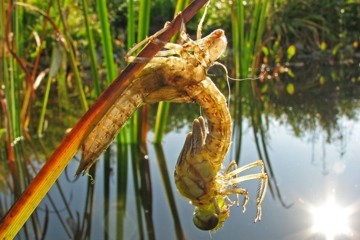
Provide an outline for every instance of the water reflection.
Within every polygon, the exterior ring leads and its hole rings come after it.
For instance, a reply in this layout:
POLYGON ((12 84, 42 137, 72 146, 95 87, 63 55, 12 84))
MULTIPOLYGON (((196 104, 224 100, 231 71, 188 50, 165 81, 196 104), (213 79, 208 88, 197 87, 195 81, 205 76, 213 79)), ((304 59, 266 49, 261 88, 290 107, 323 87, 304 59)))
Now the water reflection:
MULTIPOLYGON (((172 105, 171 132, 165 137, 163 146, 155 146, 148 142, 148 150, 135 145, 115 145, 104 155, 90 174, 96 179, 94 185, 87 176, 74 179, 73 175, 78 165, 76 160, 72 161, 67 169, 38 209, 34 220, 30 220, 19 236, 24 239, 28 236, 38 238, 61 239, 69 238, 82 239, 231 239, 235 236, 242 239, 268 239, 272 240, 285 239, 320 239, 353 240, 360 239, 360 202, 359 187, 360 157, 359 88, 356 82, 346 82, 336 81, 321 85, 315 80, 303 81, 296 89, 296 93, 291 97, 280 91, 261 95, 259 108, 254 108, 251 117, 248 109, 244 108, 243 120, 234 123, 236 137, 233 142, 231 154, 224 164, 235 159, 241 167, 258 159, 264 160, 270 178, 269 189, 263 204, 263 220, 259 223, 253 224, 257 202, 251 200, 245 213, 235 207, 223 228, 214 233, 203 232, 196 229, 192 222, 193 207, 176 190, 173 177, 173 173, 176 161, 193 118, 199 114, 198 106, 172 105), (336 189, 336 197, 326 200, 331 189, 336 189)), ((26 185, 27 181, 39 167, 38 160, 44 160, 51 150, 42 147, 52 145, 53 141, 44 138, 43 144, 24 145, 28 153, 24 158, 26 169, 31 171, 24 179, 14 180, 7 170, 1 170, 1 188, 0 201, 3 213, 9 208, 19 192, 19 186, 26 185), (20 182, 18 186, 13 182, 20 182)), ((244 183, 244 188, 249 189, 250 199, 256 199, 258 183, 244 183)), ((58 135, 56 142, 60 140, 65 129, 55 130, 58 135)), ((328 79, 330 75, 323 70, 322 74, 328 79)), ((44 137, 55 138, 55 134, 44 137)))

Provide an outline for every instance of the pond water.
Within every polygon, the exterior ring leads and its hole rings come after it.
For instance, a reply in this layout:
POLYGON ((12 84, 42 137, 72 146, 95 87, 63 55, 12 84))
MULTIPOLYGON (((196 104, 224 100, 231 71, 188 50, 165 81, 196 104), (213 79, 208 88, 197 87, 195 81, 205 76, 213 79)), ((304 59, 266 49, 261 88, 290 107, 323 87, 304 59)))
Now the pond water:
MULTIPOLYGON (((153 133, 149 131, 146 157, 141 152, 139 146, 129 145, 118 148, 115 144, 100 159, 93 174, 96 181, 92 184, 88 176, 73 178, 78 165, 79 155, 74 158, 37 210, 37 216, 42 228, 47 221, 45 239, 243 239, 360 239, 360 109, 358 73, 356 69, 354 82, 349 78, 305 89, 296 88, 297 94, 283 98, 280 94, 275 97, 269 94, 268 111, 263 115, 265 135, 254 134, 253 126, 247 116, 241 123, 242 138, 239 165, 244 165, 260 158, 256 142, 265 142, 259 146, 269 175, 269 186, 263 204, 263 216, 260 222, 254 223, 256 211, 256 196, 259 185, 258 181, 245 182, 242 186, 250 192, 250 200, 245 213, 237 206, 231 207, 231 215, 222 228, 215 232, 200 231, 192 223, 193 206, 177 192, 173 176, 175 165, 186 135, 190 130, 191 120, 199 115, 199 110, 192 107, 173 108, 177 115, 190 115, 189 121, 182 119, 177 123, 179 127, 166 135, 161 146, 152 145, 153 133)), ((0 197, 4 211, 10 207, 13 197, 8 188, 1 192, 0 197)), ((33 226, 30 219, 25 227, 18 238, 35 238, 33 226)), ((234 158, 238 145, 235 139, 224 165, 234 158)), ((38 168, 42 163, 34 163, 38 168)), ((239 132, 238 125, 234 132, 239 132)), ((42 230, 38 230, 39 237, 42 230)))

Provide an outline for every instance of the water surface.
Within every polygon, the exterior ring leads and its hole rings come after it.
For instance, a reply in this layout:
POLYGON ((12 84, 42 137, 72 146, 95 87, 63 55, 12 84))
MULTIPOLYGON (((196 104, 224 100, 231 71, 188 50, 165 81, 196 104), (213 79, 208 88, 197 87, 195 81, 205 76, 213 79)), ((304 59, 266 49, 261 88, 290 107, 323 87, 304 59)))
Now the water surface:
MULTIPOLYGON (((255 181, 246 182, 242 186, 250 192, 250 200, 246 212, 242 213, 241 207, 232 206, 231 215, 222 228, 216 232, 199 231, 192 223, 193 206, 177 192, 172 174, 186 135, 190 131, 191 121, 200 114, 196 106, 173 106, 172 125, 161 146, 156 146, 151 143, 153 132, 149 132, 147 148, 148 153, 144 156, 137 145, 123 145, 120 150, 114 143, 106 154, 102 155, 92 174, 95 179, 93 184, 88 176, 78 178, 74 177, 80 155, 76 156, 36 212, 40 228, 37 236, 43 235, 44 223, 49 224, 46 228, 45 239, 87 238, 92 239, 276 239, 360 239, 360 147, 359 94, 358 74, 331 79, 330 72, 320 71, 320 76, 301 82, 295 80, 295 94, 291 96, 285 92, 271 92, 263 98, 266 103, 262 114, 264 135, 254 134, 251 118, 245 114, 242 123, 242 141, 240 148, 235 139, 224 165, 235 159, 236 151, 240 149, 239 165, 244 165, 260 158, 264 159, 270 179, 270 183, 263 205, 263 217, 261 222, 253 223, 256 212, 256 196, 259 183, 255 181), (320 84, 319 80, 321 76, 329 80, 320 84), (260 155, 255 140, 259 143, 260 155)), ((3 173, 3 185, 0 197, 3 211, 6 211, 14 200, 12 189, 6 182, 11 182, 9 175, 3 173)), ((25 159, 32 161, 32 167, 39 168, 46 157, 42 154, 35 154, 32 150, 25 159)), ((33 220, 29 221, 18 237, 34 239, 33 220)), ((248 173, 255 173, 257 169, 253 169, 248 173)), ((240 132, 238 126, 235 132, 240 132)))

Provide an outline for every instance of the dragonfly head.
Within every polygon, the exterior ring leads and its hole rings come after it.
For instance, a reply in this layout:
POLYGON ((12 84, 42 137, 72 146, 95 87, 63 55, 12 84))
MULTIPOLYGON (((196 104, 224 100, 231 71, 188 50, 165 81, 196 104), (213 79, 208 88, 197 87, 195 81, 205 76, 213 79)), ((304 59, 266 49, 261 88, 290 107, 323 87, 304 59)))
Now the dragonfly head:
POLYGON ((208 35, 206 40, 208 46, 208 50, 209 58, 210 63, 214 63, 220 56, 222 56, 226 49, 227 45, 227 39, 225 35, 225 32, 221 29, 217 29, 208 35))
POLYGON ((193 221, 196 227, 202 230, 212 230, 216 228, 219 223, 219 215, 215 212, 207 210, 202 210, 198 208, 194 211, 193 221))
POLYGON ((205 207, 196 207, 194 213, 193 217, 193 221, 196 227, 202 230, 208 231, 209 230, 215 231, 222 227, 222 226, 224 222, 229 216, 229 208, 225 203, 225 199, 221 197, 218 197, 214 202, 214 204, 211 204, 205 207))

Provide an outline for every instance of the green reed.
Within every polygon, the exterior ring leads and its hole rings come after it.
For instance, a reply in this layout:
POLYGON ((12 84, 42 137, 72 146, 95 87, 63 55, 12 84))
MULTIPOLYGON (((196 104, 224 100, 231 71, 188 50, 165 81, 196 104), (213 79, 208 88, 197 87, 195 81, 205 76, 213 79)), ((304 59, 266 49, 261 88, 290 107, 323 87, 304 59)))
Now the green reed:
POLYGON ((82 8, 86 31, 86 36, 88 43, 88 50, 90 55, 91 73, 92 79, 93 79, 96 96, 99 96, 101 92, 97 67, 97 57, 95 51, 95 47, 94 40, 92 32, 92 30, 90 27, 89 16, 89 12, 86 0, 82 0, 82 8))
MULTIPOLYGON (((4 90, 5 98, 7 103, 8 121, 8 128, 10 139, 7 139, 9 144, 17 138, 22 136, 20 116, 21 97, 20 92, 22 87, 21 70, 17 64, 16 59, 6 48, 9 48, 18 54, 22 54, 22 47, 20 45, 22 41, 20 36, 14 36, 13 43, 8 39, 10 31, 21 35, 22 30, 21 21, 23 13, 19 8, 13 8, 12 16, 8 15, 10 14, 8 6, 6 6, 4 0, 1 3, 1 10, 0 14, 1 16, 0 37, 5 40, 1 46, 1 66, 1 72, 3 76, 0 77, 0 85, 4 85, 5 89, 4 90)), ((3 117, 6 117, 5 112, 3 117)))
MULTIPOLYGON (((269 4, 269 0, 260 0, 254 1, 250 4, 246 5, 245 6, 241 0, 234 0, 232 8, 232 26, 233 48, 233 61, 234 61, 236 77, 241 78, 253 77, 256 70, 256 63, 257 57, 261 48, 261 43, 264 31, 264 27, 266 20, 266 15, 269 4)), ((249 82, 244 81, 243 83, 247 86, 249 82)), ((236 93, 240 95, 240 92, 236 93)))
MULTIPOLYGON (((136 33, 135 26, 135 17, 136 13, 134 7, 134 0, 127 0, 127 50, 130 50, 135 44, 136 39, 135 37, 136 33)), ((136 142, 137 126, 136 121, 137 123, 137 115, 138 117, 137 110, 133 115, 132 119, 129 121, 130 129, 130 135, 131 142, 136 142)), ((126 132, 126 127, 123 127, 122 132, 126 132)), ((125 142, 123 138, 122 142, 125 142)))
MULTIPOLYGON (((161 102, 158 104, 158 108, 156 117, 155 128, 154 139, 154 143, 160 144, 162 140, 165 133, 166 125, 169 113, 170 106, 170 102, 161 102)), ((183 9, 184 9, 188 2, 187 0, 178 0, 176 4, 175 11, 175 15, 179 12, 183 9)), ((171 39, 171 43, 175 41, 177 37, 175 36, 171 39)))
POLYGON ((117 71, 113 56, 113 49, 112 38, 109 27, 110 25, 108 19, 107 5, 107 1, 103 0, 105 1, 96 1, 97 5, 97 7, 101 29, 101 38, 103 50, 103 54, 104 56, 107 75, 106 82, 107 80, 107 85, 111 83, 113 79, 115 79, 117 75, 117 71))
MULTIPOLYGON (((59 44, 54 44, 54 46, 52 49, 51 61, 50 68, 46 85, 45 92, 42 104, 42 109, 40 115, 37 132, 38 136, 42 135, 45 118, 46 110, 48 102, 52 80, 55 79, 61 69, 60 69, 62 61, 62 52, 60 48, 59 44)), ((62 83, 65 81, 60 81, 64 78, 59 77, 59 92, 65 92, 64 87, 62 83)))
POLYGON ((130 50, 135 44, 135 17, 134 4, 134 0, 127 0, 127 14, 128 12, 127 21, 127 49, 130 50))
MULTIPOLYGON (((140 42, 145 39, 149 35, 150 20, 151 0, 140 0, 138 4, 139 4, 138 16, 137 34, 136 41, 140 42)), ((138 143, 141 141, 139 138, 141 131, 141 125, 139 124, 141 120, 140 118, 146 118, 142 120, 147 121, 147 114, 141 114, 143 116, 140 116, 140 112, 142 109, 141 107, 140 110, 135 111, 130 121, 130 143, 138 143)), ((134 45, 135 33, 135 17, 136 13, 134 10, 134 3, 132 0, 128 2, 128 11, 130 19, 127 20, 131 22, 129 22, 127 27, 131 27, 130 31, 131 35, 127 39, 131 41, 128 44, 129 50, 134 45)), ((146 108, 147 106, 142 107, 146 108)))
MULTIPOLYGON (((269 0, 258 0, 254 1, 250 4, 244 5, 242 0, 234 0, 232 6, 231 16, 232 26, 233 56, 235 75, 236 78, 250 78, 255 76, 257 67, 258 57, 260 52, 267 12, 269 4, 269 0)), ((251 109, 257 103, 254 103, 254 89, 256 85, 256 81, 243 81, 235 83, 235 96, 234 119, 239 131, 235 136, 238 138, 234 141, 237 146, 236 159, 239 159, 241 146, 242 124, 242 115, 244 110, 243 101, 248 104, 251 109)))
MULTIPOLYGON (((12 69, 11 73, 12 85, 12 97, 13 101, 11 109, 12 114, 15 125, 14 130, 14 136, 13 134, 14 139, 22 134, 21 123, 21 112, 18 111, 21 109, 21 105, 22 97, 21 99, 20 89, 22 89, 22 83, 24 79, 22 78, 22 74, 26 74, 22 68, 18 65, 16 61, 12 61, 13 66, 9 69, 12 69)), ((20 7, 15 7, 12 18, 13 22, 13 27, 15 44, 13 45, 14 49, 14 53, 20 57, 24 56, 24 47, 23 49, 24 41, 24 28, 23 24, 24 14, 24 9, 20 7)))
MULTIPOLYGON (((0 78, 1 96, 1 108, 0 113, 2 123, 6 123, 3 129, 6 133, 5 137, 6 139, 5 143, 7 148, 7 153, 3 159, 7 159, 13 168, 9 169, 16 174, 14 178, 14 187, 13 192, 17 198, 26 182, 24 179, 29 179, 29 175, 23 176, 27 173, 24 168, 22 144, 18 144, 24 135, 23 129, 25 120, 25 116, 21 116, 21 108, 23 100, 23 86, 29 88, 33 86, 29 83, 29 73, 23 60, 25 45, 25 38, 24 29, 26 29, 23 23, 25 13, 21 7, 15 6, 8 2, 1 1, 0 6, 0 39, 2 40, 0 44, 0 56, 0 78)), ((0 156, 1 160, 4 156, 0 156)))
POLYGON ((77 89, 80 99, 81 106, 84 111, 88 110, 88 105, 85 94, 81 77, 80 76, 80 72, 77 63, 76 56, 74 50, 71 46, 73 46, 72 42, 73 42, 70 36, 70 29, 68 29, 68 25, 63 12, 63 8, 70 3, 66 1, 63 2, 65 3, 61 3, 60 0, 57 0, 57 4, 59 15, 60 13, 60 18, 63 28, 63 33, 66 43, 67 47, 67 51, 70 63, 75 80, 77 89))
MULTIPOLYGON (((104 0, 105 1, 96 1, 97 3, 96 7, 97 7, 98 16, 100 21, 101 35, 101 40, 103 51, 103 55, 105 60, 106 74, 106 85, 108 85, 116 78, 117 74, 117 67, 114 59, 113 44, 113 36, 112 36, 109 28, 110 24, 108 18, 108 11, 107 7, 108 1, 104 0)), ((128 142, 128 129, 125 127, 123 127, 117 137, 117 141, 123 143, 128 142)), ((89 41, 92 36, 88 36, 89 41)), ((130 29, 131 32, 134 29, 130 29)))

